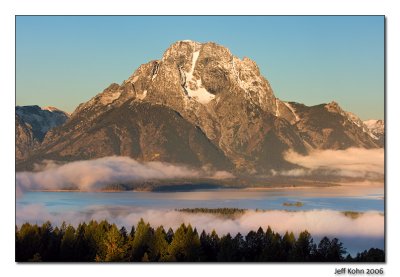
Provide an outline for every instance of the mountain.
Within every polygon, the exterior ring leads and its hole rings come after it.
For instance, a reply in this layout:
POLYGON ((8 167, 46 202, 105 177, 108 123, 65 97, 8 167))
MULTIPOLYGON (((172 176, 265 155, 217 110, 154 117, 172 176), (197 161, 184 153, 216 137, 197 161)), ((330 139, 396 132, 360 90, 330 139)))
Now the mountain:
POLYGON ((164 106, 145 102, 139 103, 131 99, 127 101, 116 109, 112 109, 100 114, 88 123, 80 115, 76 115, 60 129, 54 129, 46 138, 45 143, 36 154, 30 157, 35 160, 40 159, 62 160, 66 161, 98 158, 106 156, 117 155, 129 156, 141 161, 165 160, 177 164, 184 164, 196 167, 208 165, 214 168, 233 168, 231 164, 222 151, 212 144, 201 130, 186 120, 176 112, 164 106), (59 136, 60 132, 64 135, 59 136), (74 129, 79 126, 78 130, 74 129))
POLYGON ((16 142, 16 161, 21 160, 28 157, 28 155, 29 151, 33 149, 37 144, 37 140, 34 138, 32 129, 30 125, 25 123, 17 114, 15 117, 15 123, 16 139, 15 144, 16 142))
POLYGON ((384 146, 385 132, 384 120, 369 120, 362 122, 377 139, 379 141, 380 145, 384 146))
POLYGON ((20 160, 28 157, 29 152, 39 145, 43 140, 48 130, 61 125, 69 118, 68 114, 54 107, 48 107, 42 108, 38 106, 16 106, 15 125, 16 123, 16 159, 20 160))
POLYGON ((299 131, 303 141, 313 149, 345 149, 351 147, 374 148, 383 147, 379 140, 359 118, 352 113, 344 111, 336 102, 332 101, 331 103, 317 105, 309 107, 299 103, 291 102, 285 103, 292 113, 286 113, 282 116, 296 126, 299 131))
POLYGON ((16 106, 16 114, 24 123, 29 125, 31 128, 35 139, 42 141, 44 137, 48 130, 55 127, 63 124, 69 117, 67 113, 60 110, 54 107, 46 107, 42 108, 36 105, 34 106, 16 106))
POLYGON ((42 143, 31 156, 17 166, 21 169, 32 168, 33 163, 46 159, 65 161, 96 158, 112 155, 130 156, 141 161, 160 161, 189 164, 195 166, 208 166, 245 173, 268 173, 271 169, 290 168, 296 167, 283 159, 283 153, 290 149, 303 154, 312 149, 344 149, 350 147, 360 147, 371 148, 380 147, 377 138, 363 125, 359 125, 350 113, 343 111, 335 102, 309 107, 298 103, 282 101, 276 98, 269 83, 261 74, 255 62, 246 57, 242 59, 236 57, 226 48, 212 42, 202 43, 191 41, 178 41, 167 49, 160 60, 154 60, 142 65, 123 84, 112 84, 102 92, 85 103, 80 104, 65 124, 48 132, 42 143))

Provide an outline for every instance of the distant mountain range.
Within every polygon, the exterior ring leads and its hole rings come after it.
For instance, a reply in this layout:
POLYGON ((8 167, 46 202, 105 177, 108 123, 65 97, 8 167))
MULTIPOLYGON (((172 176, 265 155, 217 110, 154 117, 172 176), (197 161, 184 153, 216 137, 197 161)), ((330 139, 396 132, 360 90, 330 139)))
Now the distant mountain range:
POLYGON ((54 107, 45 107, 43 108, 36 106, 17 106, 16 109, 15 119, 16 129, 16 157, 17 161, 29 157, 30 152, 41 144, 47 132, 53 128, 64 124, 69 117, 69 114, 54 107))
POLYGON ((214 43, 200 43, 192 41, 177 41, 166 50, 161 60, 154 60, 142 65, 123 84, 113 84, 87 102, 79 105, 71 115, 56 109, 42 109, 37 106, 16 107, 16 146, 17 170, 32 170, 34 164, 43 160, 69 161, 98 158, 113 155, 129 156, 139 161, 161 161, 199 167, 208 167, 247 174, 264 174, 273 169, 286 169, 296 167, 283 159, 283 153, 289 149, 304 154, 314 149, 345 149, 350 147, 379 148, 384 146, 384 122, 380 120, 362 122, 356 115, 345 111, 335 102, 313 106, 307 106, 294 102, 286 102, 276 98, 268 81, 262 76, 256 63, 248 58, 240 59, 232 55, 229 49, 214 43))

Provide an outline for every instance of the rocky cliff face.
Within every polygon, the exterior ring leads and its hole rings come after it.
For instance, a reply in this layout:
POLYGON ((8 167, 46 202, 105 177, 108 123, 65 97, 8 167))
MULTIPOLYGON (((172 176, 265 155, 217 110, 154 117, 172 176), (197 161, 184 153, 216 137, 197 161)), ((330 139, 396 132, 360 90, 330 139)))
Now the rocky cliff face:
POLYGON ((178 113, 164 106, 145 102, 140 103, 131 99, 116 109, 111 109, 95 117, 87 124, 77 115, 61 129, 56 129, 47 136, 45 142, 41 147, 27 162, 46 159, 62 161, 83 160, 115 155, 129 156, 139 161, 166 161, 177 164, 189 165, 195 167, 207 166, 217 169, 232 169, 232 163, 225 157, 224 153, 213 144, 200 129, 187 121, 178 113))
POLYGON ((42 142, 46 133, 53 128, 61 125, 68 119, 69 115, 66 113, 53 107, 40 108, 39 106, 17 106, 16 109, 15 121, 16 131, 16 159, 20 160, 28 157, 31 151, 42 142))
POLYGON ((295 102, 290 102, 285 104, 290 108, 293 116, 289 115, 285 115, 288 121, 295 125, 299 132, 304 142, 312 149, 345 149, 351 147, 374 148, 381 147, 379 140, 370 131, 357 116, 349 112, 344 111, 336 102, 333 102, 309 107, 295 102))
POLYGON ((17 115, 15 117, 15 123, 16 139, 15 144, 16 142, 16 160, 21 160, 28 157, 29 156, 29 152, 37 145, 37 140, 34 138, 31 126, 27 124, 17 115))
POLYGON ((169 47, 160 59, 142 65, 121 85, 113 84, 89 101, 78 106, 66 124, 47 133, 42 144, 29 160, 31 164, 43 158, 66 160, 87 159, 111 155, 127 155, 143 161, 156 160, 170 162, 187 163, 198 166, 210 165, 215 167, 249 173, 264 173, 275 168, 287 168, 294 167, 283 159, 282 154, 285 150, 291 149, 304 154, 310 149, 342 149, 353 146, 370 148, 380 146, 371 133, 362 129, 366 126, 360 125, 337 105, 332 103, 309 107, 293 102, 285 102, 276 98, 268 81, 261 75, 256 63, 248 58, 238 59, 227 48, 213 43, 201 43, 190 41, 178 41, 169 47))
POLYGON ((19 118, 21 120, 30 126, 32 130, 34 136, 36 140, 43 141, 44 137, 48 130, 57 126, 61 125, 69 118, 68 114, 54 107, 47 107, 43 108, 36 106, 16 106, 16 114, 19 118))
POLYGON ((368 121, 364 121, 363 123, 377 140, 382 147, 384 146, 385 134, 385 130, 384 121, 382 120, 366 120, 368 121))

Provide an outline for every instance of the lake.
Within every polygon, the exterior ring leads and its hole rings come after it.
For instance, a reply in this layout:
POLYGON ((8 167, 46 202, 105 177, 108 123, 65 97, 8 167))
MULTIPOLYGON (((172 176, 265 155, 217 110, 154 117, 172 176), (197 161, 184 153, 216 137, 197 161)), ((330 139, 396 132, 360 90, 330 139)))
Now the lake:
POLYGON ((193 208, 197 207, 214 208, 220 208, 227 207, 249 209, 276 210, 306 210, 325 209, 343 211, 377 211, 384 212, 384 197, 382 189, 357 189, 349 190, 334 188, 309 188, 307 189, 297 189, 241 190, 231 190, 225 189, 202 191, 180 192, 132 192, 128 191, 120 192, 27 192, 21 198, 17 199, 17 206, 23 205, 42 204, 52 211, 81 210, 92 205, 143 207, 155 209, 160 208, 193 208), (304 205, 300 207, 292 206, 284 206, 283 203, 292 203, 301 201, 304 205))
POLYGON ((287 230, 298 233, 306 229, 312 234, 316 242, 325 235, 340 238, 351 254, 373 247, 384 248, 384 192, 382 187, 353 187, 310 188, 253 190, 224 189, 183 192, 41 192, 26 192, 16 200, 16 221, 18 225, 28 221, 34 223, 39 223, 48 220, 57 225, 64 221, 73 224, 93 219, 100 220, 104 219, 129 228, 142 217, 153 225, 176 228, 183 222, 192 224, 200 230, 212 231, 214 228, 219 234, 240 232, 243 234, 260 226, 264 228, 270 226, 279 233, 283 233, 287 230), (225 208, 223 207, 249 209, 245 214, 235 219, 229 219, 207 214, 189 214, 176 211, 181 208, 225 208), (356 219, 345 215, 344 211, 352 211, 362 213, 356 219), (301 201, 302 206, 294 206, 289 205, 301 201), (283 204, 288 202, 289 206, 283 204))

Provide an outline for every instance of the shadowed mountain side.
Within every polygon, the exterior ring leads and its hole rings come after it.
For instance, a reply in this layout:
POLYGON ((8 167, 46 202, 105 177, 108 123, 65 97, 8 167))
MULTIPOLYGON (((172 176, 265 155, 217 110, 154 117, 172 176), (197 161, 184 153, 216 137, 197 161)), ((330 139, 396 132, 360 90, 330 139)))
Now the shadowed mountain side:
POLYGON ((28 157, 30 151, 36 146, 37 142, 34 137, 31 126, 27 124, 16 114, 15 117, 15 121, 16 143, 16 147, 15 151, 16 157, 17 160, 22 159, 28 157))
POLYGON ((84 119, 76 117, 61 128, 54 129, 51 134, 52 140, 46 140, 42 146, 38 148, 29 160, 25 163, 18 165, 18 169, 33 169, 33 163, 46 159, 50 160, 63 161, 83 160, 115 155, 129 156, 139 161, 161 161, 198 167, 208 165, 218 169, 232 169, 232 163, 225 157, 223 152, 210 141, 199 128, 189 123, 176 112, 164 106, 147 103, 139 103, 132 101, 128 101, 117 109, 110 110, 102 114, 88 123, 84 123, 77 129, 69 127, 84 119))
POLYGON ((32 150, 42 142, 48 130, 61 125, 69 118, 68 114, 54 107, 46 107, 42 108, 36 105, 31 106, 16 106, 15 110, 16 112, 15 117, 16 139, 16 160, 21 160, 29 157, 32 150))
POLYGON ((382 147, 378 140, 373 139, 366 126, 362 126, 362 122, 358 123, 353 114, 343 111, 335 101, 328 104, 323 104, 312 106, 305 106, 305 105, 293 102, 289 102, 293 108, 299 119, 299 121, 295 124, 299 131, 304 141, 316 149, 345 149, 353 146, 370 149, 382 147))

